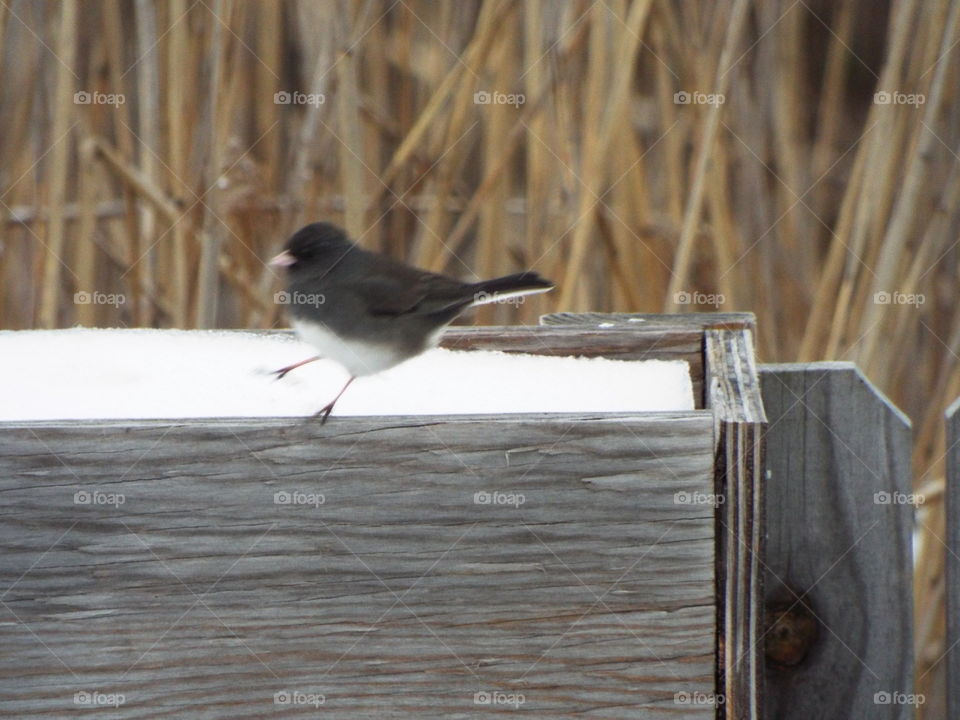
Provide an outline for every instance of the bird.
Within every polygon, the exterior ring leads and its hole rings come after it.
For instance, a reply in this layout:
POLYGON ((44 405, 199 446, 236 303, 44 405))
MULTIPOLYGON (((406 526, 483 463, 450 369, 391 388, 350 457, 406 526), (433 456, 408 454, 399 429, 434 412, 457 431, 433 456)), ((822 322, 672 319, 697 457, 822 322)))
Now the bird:
POLYGON ((292 370, 322 357, 337 361, 351 376, 336 396, 316 414, 324 425, 338 400, 356 378, 379 373, 437 346, 446 327, 468 308, 523 295, 546 292, 554 288, 554 283, 531 270, 480 282, 465 282, 408 265, 388 256, 367 251, 352 241, 345 230, 330 222, 313 222, 296 231, 269 264, 286 269, 286 291, 277 294, 287 307, 290 320, 301 339, 314 346, 319 354, 273 372, 279 380, 292 370))

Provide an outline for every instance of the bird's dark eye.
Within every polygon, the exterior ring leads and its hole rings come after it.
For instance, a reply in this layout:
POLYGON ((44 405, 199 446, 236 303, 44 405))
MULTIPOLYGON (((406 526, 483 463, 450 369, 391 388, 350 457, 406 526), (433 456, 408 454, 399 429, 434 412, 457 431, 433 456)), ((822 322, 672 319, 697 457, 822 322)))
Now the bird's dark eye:
POLYGON ((298 260, 306 260, 314 257, 316 253, 313 248, 308 245, 298 245, 291 248, 291 254, 298 260))

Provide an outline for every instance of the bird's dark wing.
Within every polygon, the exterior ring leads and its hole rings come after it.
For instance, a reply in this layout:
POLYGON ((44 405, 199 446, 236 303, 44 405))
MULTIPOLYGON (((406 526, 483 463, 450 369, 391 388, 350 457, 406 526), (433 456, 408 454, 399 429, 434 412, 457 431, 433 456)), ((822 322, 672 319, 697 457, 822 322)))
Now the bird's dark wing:
POLYGON ((367 255, 373 262, 368 267, 368 272, 351 284, 351 290, 356 293, 371 314, 376 316, 427 315, 462 307, 472 302, 471 286, 451 278, 417 269, 384 256, 367 255))

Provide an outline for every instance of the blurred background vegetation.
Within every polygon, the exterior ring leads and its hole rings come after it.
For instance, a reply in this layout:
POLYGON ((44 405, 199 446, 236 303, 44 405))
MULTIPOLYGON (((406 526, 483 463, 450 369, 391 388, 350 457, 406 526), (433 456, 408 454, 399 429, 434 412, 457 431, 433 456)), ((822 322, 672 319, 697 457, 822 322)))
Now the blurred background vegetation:
POLYGON ((481 323, 534 323, 543 312, 742 310, 757 313, 761 361, 853 360, 914 420, 916 488, 927 500, 919 509, 916 589, 918 684, 928 717, 938 717, 943 683, 943 409, 960 392, 957 236, 960 213, 959 0, 326 0, 322 2, 231 0, 2 0, 0 9, 0 326, 11 329, 73 326, 274 327, 286 322, 272 296, 280 281, 263 263, 295 228, 320 218, 342 223, 363 246, 467 279, 532 268, 558 281, 558 289, 517 306, 483 307, 474 320, 481 323))

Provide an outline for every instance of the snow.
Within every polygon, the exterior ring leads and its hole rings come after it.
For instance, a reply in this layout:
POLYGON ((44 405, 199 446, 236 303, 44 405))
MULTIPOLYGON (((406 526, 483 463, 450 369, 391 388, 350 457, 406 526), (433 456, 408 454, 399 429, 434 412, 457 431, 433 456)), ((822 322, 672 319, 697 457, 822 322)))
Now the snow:
MULTIPOLYGON (((331 361, 321 360, 297 369, 278 381, 270 372, 316 354, 311 347, 293 336, 232 331, 74 329, 42 331, 0 331, 0 420, 100 419, 311 416, 334 397, 348 377, 346 371, 331 361)), ((436 349, 377 375, 356 379, 337 404, 331 418, 346 415, 396 415, 549 412, 692 411, 693 393, 686 361, 625 361, 436 349)))

